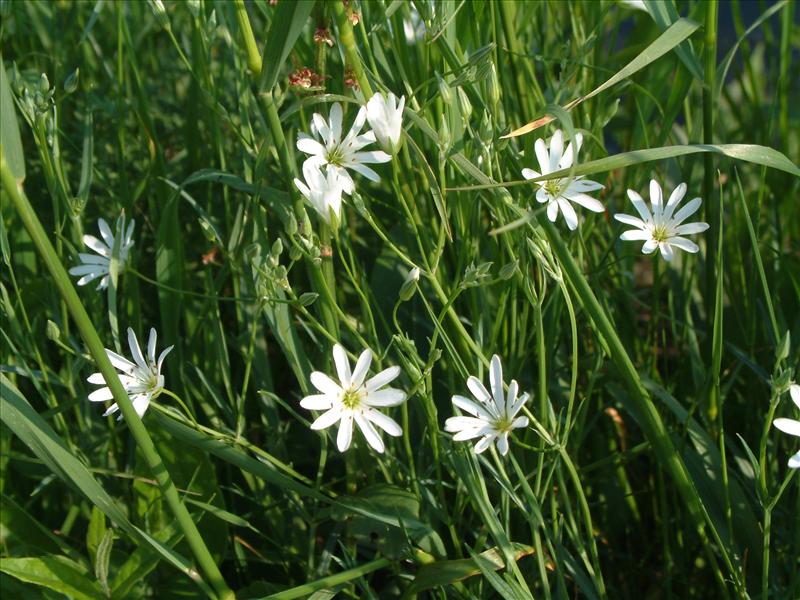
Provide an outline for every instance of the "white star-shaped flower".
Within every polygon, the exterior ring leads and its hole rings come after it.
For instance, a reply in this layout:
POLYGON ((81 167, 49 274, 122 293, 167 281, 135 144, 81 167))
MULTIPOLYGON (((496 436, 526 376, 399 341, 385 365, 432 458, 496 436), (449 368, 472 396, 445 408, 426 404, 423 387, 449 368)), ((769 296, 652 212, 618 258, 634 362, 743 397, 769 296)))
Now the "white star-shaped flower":
POLYGON ((295 185, 301 193, 309 202, 322 218, 330 225, 331 221, 331 213, 333 213, 336 219, 339 220, 342 201, 342 182, 336 169, 328 169, 327 175, 323 174, 319 165, 311 161, 306 161, 303 165, 303 173, 305 181, 294 179, 295 185))
MULTIPOLYGON (((164 390, 164 377, 161 373, 162 364, 168 353, 172 350, 173 346, 167 348, 156 358, 156 348, 157 334, 154 328, 151 328, 147 347, 147 358, 142 354, 137 338, 132 329, 128 328, 127 333, 130 350, 135 363, 109 349, 105 349, 107 355, 113 366, 119 371, 119 378, 137 413, 141 418, 148 407, 151 400, 155 398, 164 390)), ((113 395, 109 387, 103 387, 92 392, 88 397, 89 401, 98 402, 113 400, 113 395)), ((101 385, 108 385, 100 372, 91 375, 87 380, 90 384, 101 385)), ((105 412, 103 416, 115 413, 120 409, 115 402, 105 412)), ((120 413, 118 420, 123 419, 120 413)))
POLYGON ((483 453, 496 439, 499 452, 503 455, 507 454, 509 447, 508 437, 512 429, 526 427, 529 421, 525 416, 515 417, 530 397, 526 392, 518 396, 518 383, 513 379, 508 386, 508 393, 504 395, 502 367, 499 355, 494 355, 491 360, 489 374, 492 394, 489 393, 480 380, 471 375, 467 380, 467 386, 478 402, 459 395, 454 395, 451 400, 456 407, 474 416, 457 416, 448 418, 445 423, 445 430, 454 434, 454 441, 464 441, 476 438, 481 438, 474 446, 475 453, 483 453))
MULTIPOLYGON (((773 421, 774 426, 783 432, 793 436, 800 437, 800 420, 784 418, 778 418, 773 421)), ((790 395, 795 405, 800 409, 800 385, 794 383, 790 388, 790 395)), ((789 458, 788 466, 793 469, 800 469, 800 451, 789 458)))
POLYGON ((382 151, 360 151, 366 146, 376 141, 375 133, 370 131, 360 136, 360 132, 367 118, 367 107, 361 107, 347 135, 342 138, 342 120, 343 116, 341 103, 332 104, 328 122, 318 113, 314 113, 312 118, 311 135, 300 133, 296 145, 299 150, 311 156, 307 160, 320 167, 325 166, 326 170, 334 170, 341 178, 343 193, 352 194, 355 185, 347 169, 351 169, 376 182, 380 181, 379 175, 365 164, 389 162, 392 157, 382 151))
POLYGON ((385 446, 374 424, 393 437, 403 435, 400 426, 391 418, 380 412, 378 408, 398 406, 406 400, 406 394, 402 390, 384 387, 400 375, 400 368, 396 366, 384 370, 365 381, 372 359, 372 353, 368 348, 360 355, 352 372, 346 352, 339 343, 333 347, 333 357, 340 384, 323 373, 315 370, 310 377, 311 383, 321 393, 304 397, 299 404, 305 409, 326 411, 311 424, 313 430, 321 430, 339 422, 337 445, 340 452, 346 451, 351 445, 354 421, 361 430, 370 446, 380 453, 384 452, 385 446))
MULTIPOLYGON (((109 279, 109 270, 115 241, 115 237, 106 221, 100 217, 98 224, 102 241, 91 235, 84 235, 82 239, 83 243, 97 254, 79 253, 78 257, 82 264, 69 269, 70 275, 81 276, 76 285, 82 286, 96 279, 101 278, 96 289, 103 289, 107 287, 109 279)), ((124 268, 130 250, 134 243, 132 239, 135 223, 133 218, 125 229, 125 217, 121 214, 116 223, 117 230, 124 233, 120 241, 118 262, 120 273, 124 268)))
POLYGON ((709 225, 704 222, 682 223, 698 210, 702 202, 697 196, 675 213, 675 210, 685 195, 688 187, 683 182, 672 192, 666 205, 664 206, 661 186, 654 180, 650 181, 650 197, 652 208, 652 213, 640 195, 633 190, 628 189, 627 194, 641 218, 626 214, 615 214, 614 219, 638 229, 625 231, 619 238, 624 241, 643 240, 642 252, 649 255, 658 248, 665 260, 671 261, 674 255, 673 246, 691 253, 698 253, 699 247, 694 242, 681 236, 700 233, 708 229, 709 225))
MULTIPOLYGON (((538 187, 536 198, 539 203, 547 203, 547 216, 551 222, 555 222, 560 211, 564 216, 570 230, 575 230, 578 225, 578 217, 571 203, 576 203, 594 212, 600 213, 605 211, 602 202, 585 193, 602 189, 602 184, 579 177, 557 179, 535 182, 538 187)), ((546 175, 559 170, 570 168, 577 159, 577 155, 582 144, 582 134, 576 133, 574 145, 570 142, 565 151, 562 130, 557 130, 551 138, 549 152, 543 139, 536 139, 535 150, 541 172, 526 168, 522 170, 522 176, 526 179, 531 179, 546 175)))
POLYGON ((391 155, 397 155, 402 145, 402 119, 405 102, 405 96, 401 97, 399 102, 394 94, 390 92, 386 97, 380 93, 375 93, 366 104, 368 121, 376 137, 378 143, 384 151, 391 155))

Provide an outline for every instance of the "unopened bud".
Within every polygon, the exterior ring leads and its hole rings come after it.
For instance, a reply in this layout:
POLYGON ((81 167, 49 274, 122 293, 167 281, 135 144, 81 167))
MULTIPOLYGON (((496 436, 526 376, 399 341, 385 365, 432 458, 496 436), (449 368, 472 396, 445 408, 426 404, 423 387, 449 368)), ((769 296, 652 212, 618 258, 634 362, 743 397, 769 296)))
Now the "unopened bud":
POLYGON ((453 95, 452 90, 448 83, 437 73, 438 85, 439 92, 443 102, 446 105, 450 105, 453 100, 453 95))
POLYGON ((79 78, 79 68, 77 68, 64 80, 64 91, 68 94, 72 93, 77 89, 79 78))
POLYGON ((462 118, 465 124, 468 123, 472 113, 472 105, 466 93, 461 86, 457 89, 458 103, 462 118))
POLYGON ((487 82, 487 94, 491 105, 493 109, 496 109, 500 99, 501 89, 495 64, 491 62, 490 70, 487 82))
POLYGON ((160 26, 168 30, 170 27, 169 19, 166 13, 166 9, 162 1, 163 0, 147 0, 148 4, 150 7, 156 19, 160 26))
POLYGON ((415 267, 410 270, 401 287, 399 293, 400 300, 404 302, 410 300, 416 292, 420 275, 420 268, 415 267))
POLYGON ((49 339, 55 341, 60 339, 61 335, 60 329, 56 323, 48 319, 46 327, 46 334, 49 339))
POLYGON ((299 304, 304 307, 308 307, 316 301, 319 296, 319 293, 309 292, 301 294, 298 300, 299 304))

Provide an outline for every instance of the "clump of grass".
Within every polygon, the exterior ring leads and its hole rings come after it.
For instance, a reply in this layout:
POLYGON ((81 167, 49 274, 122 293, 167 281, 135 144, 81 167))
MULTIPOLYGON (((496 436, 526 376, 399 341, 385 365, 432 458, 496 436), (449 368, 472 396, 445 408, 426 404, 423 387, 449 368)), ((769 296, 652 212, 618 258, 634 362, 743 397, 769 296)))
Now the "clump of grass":
POLYGON ((790 598, 798 594, 797 502, 795 418, 800 296, 796 199, 800 191, 795 4, 777 1, 757 15, 748 3, 385 2, 196 0, 137 3, 2 2, 2 216, 0 233, 3 336, 0 486, 3 504, 0 590, 15 597, 213 597, 217 598, 384 597, 790 598), (116 403, 117 419, 89 400, 116 403))

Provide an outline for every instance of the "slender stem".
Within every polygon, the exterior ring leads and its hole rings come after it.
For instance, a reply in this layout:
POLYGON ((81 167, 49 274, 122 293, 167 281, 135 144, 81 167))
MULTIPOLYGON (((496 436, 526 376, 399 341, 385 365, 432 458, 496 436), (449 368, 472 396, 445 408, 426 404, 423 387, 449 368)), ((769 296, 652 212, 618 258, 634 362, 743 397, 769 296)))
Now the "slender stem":
MULTIPOLYGON (((718 4, 717 0, 706 1, 704 84, 702 95, 703 109, 703 144, 713 144, 714 113, 715 109, 714 98, 714 92, 716 72, 716 59, 718 4)), ((715 275, 714 268, 717 250, 716 238, 719 234, 718 230, 720 217, 717 207, 712 201, 714 190, 714 158, 712 153, 705 153, 704 158, 704 197, 706 209, 706 220, 709 224, 709 234, 707 240, 706 285, 707 314, 711 314, 715 283, 715 275)))
POLYGON ((769 589, 769 573, 770 543, 771 517, 772 511, 770 507, 765 507, 764 513, 763 536, 762 565, 761 600, 767 600, 769 589))
POLYGON ((366 100, 367 100, 374 94, 357 49, 354 34, 353 27, 342 2, 335 0, 332 4, 336 18, 339 32, 340 41, 344 48, 347 64, 353 71, 366 100))
POLYGON ((246 50, 248 67, 254 77, 258 77, 262 69, 262 62, 261 55, 254 37, 244 2, 244 0, 234 0, 237 21, 240 28, 242 39, 246 50))
POLYGON ((92 323, 32 206, 11 172, 4 155, 0 153, 0 174, 3 186, 11 199, 67 307, 81 335, 113 395, 115 401, 118 405, 137 445, 187 541, 199 565, 220 598, 231 599, 235 597, 225 582, 189 512, 181 501, 176 488, 152 440, 132 404, 114 368, 106 354, 103 344, 92 323))

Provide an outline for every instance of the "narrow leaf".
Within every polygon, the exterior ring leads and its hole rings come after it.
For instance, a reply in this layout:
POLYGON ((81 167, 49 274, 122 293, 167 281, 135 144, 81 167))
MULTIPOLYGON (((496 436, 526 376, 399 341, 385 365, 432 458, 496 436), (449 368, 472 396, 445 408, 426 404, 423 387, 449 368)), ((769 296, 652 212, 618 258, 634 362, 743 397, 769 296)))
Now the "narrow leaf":
POLYGON ((268 34, 268 38, 262 57, 262 68, 259 87, 260 91, 270 91, 274 87, 281 69, 313 9, 315 2, 311 0, 294 0, 294 1, 278 3, 268 34))

